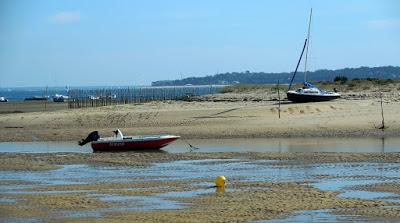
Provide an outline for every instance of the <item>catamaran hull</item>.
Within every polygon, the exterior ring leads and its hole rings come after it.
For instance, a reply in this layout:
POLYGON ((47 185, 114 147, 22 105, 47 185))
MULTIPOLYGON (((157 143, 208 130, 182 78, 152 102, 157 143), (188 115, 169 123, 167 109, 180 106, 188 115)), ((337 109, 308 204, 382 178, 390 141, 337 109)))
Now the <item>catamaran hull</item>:
POLYGON ((172 137, 163 138, 148 140, 120 140, 104 141, 100 141, 92 142, 91 146, 94 152, 109 151, 124 151, 147 150, 157 150, 168 145, 170 143, 178 139, 180 137, 178 136, 170 136, 172 137))
POLYGON ((340 95, 309 95, 294 93, 287 92, 287 97, 289 101, 300 103, 313 102, 329 101, 332 100, 340 98, 340 95))

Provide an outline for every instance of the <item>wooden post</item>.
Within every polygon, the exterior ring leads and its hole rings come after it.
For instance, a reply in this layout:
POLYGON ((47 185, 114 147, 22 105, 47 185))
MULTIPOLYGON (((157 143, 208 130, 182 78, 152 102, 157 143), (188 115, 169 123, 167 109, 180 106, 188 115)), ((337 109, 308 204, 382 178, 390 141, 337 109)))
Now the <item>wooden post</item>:
POLYGON ((382 126, 378 129, 382 129, 383 132, 385 128, 384 117, 383 102, 382 89, 380 85, 380 102, 381 110, 382 122, 382 126))
POLYGON ((280 95, 280 91, 279 86, 280 88, 279 83, 279 79, 278 82, 277 86, 278 96, 278 114, 279 120, 281 116, 280 117, 281 108, 280 110, 281 102, 280 95))
POLYGON ((46 98, 44 106, 45 112, 47 109, 47 98, 48 90, 48 86, 46 86, 45 94, 44 97, 46 98))

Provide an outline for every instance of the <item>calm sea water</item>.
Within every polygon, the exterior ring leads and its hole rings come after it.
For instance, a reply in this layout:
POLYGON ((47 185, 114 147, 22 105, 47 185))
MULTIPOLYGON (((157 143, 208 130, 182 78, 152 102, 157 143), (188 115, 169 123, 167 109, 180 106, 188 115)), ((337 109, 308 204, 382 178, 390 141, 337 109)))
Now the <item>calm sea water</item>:
MULTIPOLYGON (((91 92, 95 95, 97 91, 104 90, 108 90, 111 94, 115 94, 118 96, 119 91, 125 89, 129 89, 143 93, 153 93, 153 95, 155 91, 165 92, 165 90, 169 90, 176 94, 183 94, 195 92, 195 95, 201 95, 219 92, 224 86, 220 85, 205 85, 203 86, 182 86, 170 87, 172 86, 164 87, 136 86, 95 86, 73 87, 28 87, 6 88, 0 88, 0 97, 4 97, 11 101, 22 101, 26 98, 37 96, 52 96, 56 94, 67 95, 69 94, 69 91, 80 90, 91 92)), ((145 97, 147 95, 141 95, 145 97)))
POLYGON ((58 94, 67 95, 67 89, 64 87, 48 87, 46 91, 46 87, 19 87, 17 88, 0 88, 0 96, 7 98, 10 101, 22 101, 26 98, 32 97, 35 96, 40 96, 53 95, 58 94))

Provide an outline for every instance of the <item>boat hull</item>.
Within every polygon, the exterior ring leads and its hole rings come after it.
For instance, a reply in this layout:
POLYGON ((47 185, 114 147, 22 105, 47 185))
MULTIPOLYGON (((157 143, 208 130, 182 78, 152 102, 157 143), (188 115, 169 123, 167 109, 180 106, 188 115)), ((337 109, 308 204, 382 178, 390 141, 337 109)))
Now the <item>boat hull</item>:
POLYGON ((32 97, 28 98, 25 98, 24 101, 46 101, 49 99, 46 97, 32 97))
POLYGON ((164 137, 152 139, 139 139, 141 140, 134 139, 120 140, 100 141, 96 141, 91 143, 91 144, 93 151, 97 152, 106 151, 124 151, 147 150, 157 150, 166 146, 170 143, 178 139, 180 137, 178 136, 166 136, 168 137, 164 137))
POLYGON ((320 95, 311 95, 302 94, 287 92, 287 97, 289 101, 301 103, 314 102, 328 101, 340 98, 340 95, 328 95, 324 94, 320 95))

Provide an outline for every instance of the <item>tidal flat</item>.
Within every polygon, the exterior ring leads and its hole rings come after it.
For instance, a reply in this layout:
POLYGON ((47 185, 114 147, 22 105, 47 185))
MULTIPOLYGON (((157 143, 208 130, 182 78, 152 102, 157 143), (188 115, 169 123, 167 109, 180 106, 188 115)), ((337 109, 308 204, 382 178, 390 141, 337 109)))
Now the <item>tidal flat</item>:
POLYGON ((400 219, 398 191, 400 162, 400 153, 373 153, 253 152, 187 153, 130 153, 0 153, 0 213, 2 221, 11 222, 86 222, 90 221, 103 222, 230 222, 234 221, 247 222, 265 222, 289 219, 295 219, 307 213, 315 213, 316 219, 322 214, 333 222, 356 221, 389 222, 393 219, 400 219), (227 178, 227 185, 223 188, 214 188, 213 179, 220 174, 227 178))

